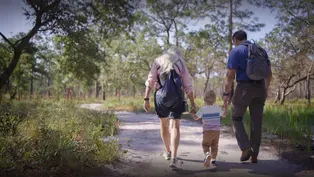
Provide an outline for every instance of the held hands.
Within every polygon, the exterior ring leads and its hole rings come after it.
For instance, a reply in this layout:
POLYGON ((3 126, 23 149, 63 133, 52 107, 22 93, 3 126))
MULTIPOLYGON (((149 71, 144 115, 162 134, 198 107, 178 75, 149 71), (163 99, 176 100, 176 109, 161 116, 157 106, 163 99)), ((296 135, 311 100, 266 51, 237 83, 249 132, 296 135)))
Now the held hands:
POLYGON ((221 117, 225 118, 227 115, 227 107, 223 106, 222 105, 222 109, 223 111, 221 117))
POLYGON ((199 118, 196 114, 192 114, 193 119, 195 120, 199 120, 199 118))
POLYGON ((224 96, 223 99, 223 107, 226 108, 227 108, 227 107, 230 103, 230 96, 224 96))
POLYGON ((223 110, 221 117, 223 117, 223 118, 227 116, 227 110, 228 106, 230 103, 230 96, 229 95, 225 95, 224 94, 223 99, 222 112, 223 110))

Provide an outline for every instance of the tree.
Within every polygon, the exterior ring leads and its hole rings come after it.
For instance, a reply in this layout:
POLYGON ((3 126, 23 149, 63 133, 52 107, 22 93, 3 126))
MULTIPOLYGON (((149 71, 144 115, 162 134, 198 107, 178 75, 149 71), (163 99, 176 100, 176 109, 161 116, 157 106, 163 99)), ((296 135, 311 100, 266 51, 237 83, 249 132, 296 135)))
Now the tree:
POLYGON ((275 102, 280 102, 280 104, 284 104, 286 97, 293 92, 296 88, 296 84, 307 79, 309 77, 313 77, 314 72, 312 71, 311 62, 307 57, 302 49, 303 46, 298 43, 298 38, 290 35, 285 32, 279 28, 275 28, 271 33, 267 34, 265 41, 266 43, 265 48, 267 49, 271 59, 272 66, 274 73, 275 83, 278 83, 276 98, 275 102), (310 70, 304 69, 309 67, 310 65, 310 70))
POLYGON ((192 32, 188 35, 185 42, 189 44, 188 49, 189 50, 186 54, 186 58, 188 67, 192 77, 195 79, 197 75, 204 75, 206 80, 202 91, 206 91, 209 84, 210 76, 214 71, 215 69, 218 70, 223 67, 219 67, 219 61, 222 61, 225 57, 226 45, 225 41, 221 35, 220 36, 218 31, 217 26, 211 25, 206 25, 205 29, 201 29, 200 31, 196 32, 192 32))
POLYGON ((83 1, 81 0, 77 1, 59 0, 44 0, 40 1, 32 0, 24 0, 28 8, 25 9, 25 14, 28 19, 33 19, 34 26, 26 35, 19 39, 14 41, 7 39, 1 32, 0 34, 6 43, 7 42, 13 50, 13 54, 10 62, 0 73, 0 90, 3 88, 16 67, 22 53, 29 45, 30 40, 39 32, 49 31, 50 33, 66 35, 71 38, 75 38, 77 42, 84 41, 85 36, 79 36, 77 35, 90 30, 89 29, 92 21, 99 26, 99 29, 105 36, 112 33, 116 33, 118 29, 124 29, 128 26, 129 21, 132 17, 132 11, 133 7, 125 0, 112 1, 94 0, 83 1))
POLYGON ((181 21, 182 19, 190 8, 190 7, 194 3, 188 0, 169 0, 171 1, 165 0, 157 1, 151 0, 147 0, 146 3, 146 8, 150 11, 148 12, 147 12, 141 8, 139 10, 145 15, 149 17, 152 22, 154 27, 153 28, 156 32, 154 33, 158 34, 162 34, 158 36, 160 37, 164 37, 164 41, 164 42, 167 46, 171 45, 170 40, 171 31, 174 27, 175 32, 174 33, 176 46, 179 46, 180 27, 179 26, 185 27, 185 24, 181 21), (166 32, 166 36, 162 35, 166 32))
MULTIPOLYGON (((314 55, 313 47, 314 37, 314 13, 312 9, 314 8, 314 2, 310 0, 292 1, 287 1, 281 0, 277 1, 273 1, 263 0, 265 1, 260 1, 258 5, 269 7, 278 11, 277 17, 279 21, 278 27, 284 36, 280 38, 285 38, 285 43, 284 41, 285 49, 290 48, 293 52, 294 57, 302 60, 303 65, 300 66, 300 63, 289 63, 293 66, 290 66, 296 68, 299 66, 304 68, 300 72, 293 74, 288 75, 284 80, 292 82, 295 77, 299 77, 300 81, 306 80, 307 86, 307 94, 308 104, 310 104, 311 93, 310 90, 310 81, 312 76, 313 64, 313 58, 310 57, 314 55)), ((277 97, 282 97, 283 101, 279 101, 283 104, 285 95, 276 94, 279 96, 277 97)), ((294 84, 292 84, 292 88, 296 88, 294 84)))

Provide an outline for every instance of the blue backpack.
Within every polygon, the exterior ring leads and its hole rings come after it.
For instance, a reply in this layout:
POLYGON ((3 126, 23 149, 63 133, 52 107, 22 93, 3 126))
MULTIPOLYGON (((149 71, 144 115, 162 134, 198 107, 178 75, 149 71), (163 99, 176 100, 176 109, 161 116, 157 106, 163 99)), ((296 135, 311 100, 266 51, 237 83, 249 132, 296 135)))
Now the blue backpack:
MULTIPOLYGON (((182 88, 181 90, 182 84, 181 77, 176 73, 175 69, 172 69, 167 75, 163 81, 163 85, 162 83, 158 75, 158 77, 157 77, 160 87, 156 93, 156 99, 158 98, 159 101, 158 102, 168 108, 176 108, 183 105, 182 104, 184 99, 183 94, 182 88)), ((175 63, 174 65, 179 69, 179 68, 175 63)))

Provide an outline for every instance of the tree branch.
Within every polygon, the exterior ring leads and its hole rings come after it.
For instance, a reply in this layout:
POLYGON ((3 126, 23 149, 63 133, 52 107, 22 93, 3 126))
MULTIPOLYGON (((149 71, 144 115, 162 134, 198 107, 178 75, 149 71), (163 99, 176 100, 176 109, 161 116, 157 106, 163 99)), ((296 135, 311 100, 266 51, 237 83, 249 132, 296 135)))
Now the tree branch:
POLYGON ((27 3, 33 8, 36 13, 38 12, 38 9, 35 5, 34 1, 30 0, 26 0, 27 3))
POLYGON ((5 41, 14 49, 15 49, 15 45, 10 42, 12 41, 8 40, 0 31, 0 34, 5 41))
POLYGON ((297 54, 298 54, 296 47, 294 46, 290 40, 289 39, 289 43, 290 45, 293 49, 296 55, 297 54))
POLYGON ((287 87, 289 87, 289 84, 292 79, 292 78, 296 76, 294 73, 293 75, 291 75, 288 79, 287 83, 287 87))
POLYGON ((136 8, 139 10, 145 15, 157 22, 161 24, 164 24, 158 20, 158 19, 151 15, 150 15, 144 11, 140 8, 136 8))
POLYGON ((285 94, 285 96, 287 96, 291 93, 296 89, 296 85, 294 85, 294 86, 290 91, 285 94))
MULTIPOLYGON (((302 81, 307 79, 307 76, 303 76, 303 77, 297 80, 290 85, 288 83, 287 87, 284 88, 289 88, 293 87, 298 83, 302 81)), ((312 77, 311 79, 313 79, 312 77)), ((312 75, 313 77, 313 74, 312 75)))
POLYGON ((303 22, 307 25, 310 26, 311 24, 311 23, 293 14, 291 11, 287 10, 288 14, 289 14, 295 18, 303 22))

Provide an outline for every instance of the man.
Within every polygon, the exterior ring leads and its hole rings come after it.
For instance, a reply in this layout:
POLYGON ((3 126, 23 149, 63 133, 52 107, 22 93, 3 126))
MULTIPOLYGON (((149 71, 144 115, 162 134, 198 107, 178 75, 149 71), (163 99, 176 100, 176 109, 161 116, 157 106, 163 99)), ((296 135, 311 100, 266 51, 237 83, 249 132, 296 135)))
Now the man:
POLYGON ((257 159, 261 142, 262 121, 264 104, 267 96, 267 92, 271 81, 272 75, 268 58, 269 73, 265 79, 257 80, 251 80, 248 76, 246 70, 248 55, 248 45, 251 44, 247 39, 247 33, 241 30, 234 33, 232 37, 232 40, 235 46, 231 51, 229 55, 227 66, 227 70, 225 88, 223 96, 224 100, 224 104, 225 108, 230 102, 230 95, 232 83, 234 78, 236 78, 237 85, 231 103, 231 116, 233 127, 234 132, 239 146, 242 152, 240 160, 245 162, 251 158, 251 163, 257 163, 257 159), (246 111, 247 107, 249 107, 250 113, 250 119, 251 123, 250 132, 250 140, 249 140, 244 128, 243 121, 243 117, 246 111))
MULTIPOLYGON (((160 131, 161 137, 163 141, 165 149, 165 159, 168 160, 173 159, 169 167, 173 170, 178 170, 177 161, 177 152, 179 144, 180 138, 180 121, 183 110, 183 94, 180 86, 177 91, 175 88, 179 86, 174 85, 170 90, 166 90, 170 87, 164 84, 166 79, 170 74, 176 79, 176 83, 182 83, 182 89, 187 95, 190 100, 191 106, 191 112, 195 111, 195 106, 192 88, 192 81, 190 75, 184 62, 181 57, 180 51, 175 47, 171 47, 169 50, 155 60, 148 75, 148 78, 145 84, 146 85, 146 89, 144 97, 144 104, 143 106, 145 111, 148 112, 150 107, 149 100, 149 94, 155 85, 157 90, 154 96, 155 111, 160 119, 160 131), (170 118, 171 138, 169 132, 169 120, 170 118), (182 95, 178 100, 175 95, 182 95), (175 89, 177 93, 171 93, 175 89), (171 103, 173 100, 175 104, 171 103), (164 93, 166 92, 171 94, 164 93)), ((166 84, 173 84, 174 82, 171 81, 166 84)))

